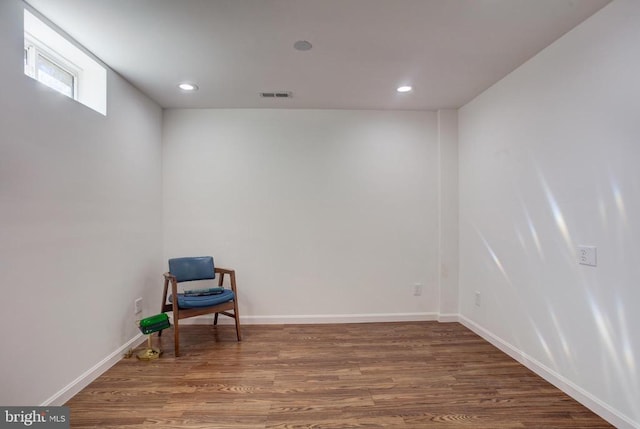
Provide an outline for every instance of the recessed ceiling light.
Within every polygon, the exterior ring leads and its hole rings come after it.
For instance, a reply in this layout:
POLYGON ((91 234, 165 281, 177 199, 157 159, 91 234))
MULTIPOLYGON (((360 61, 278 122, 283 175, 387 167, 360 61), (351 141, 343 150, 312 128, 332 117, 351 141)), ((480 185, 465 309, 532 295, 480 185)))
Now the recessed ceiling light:
POLYGON ((307 51, 311 49, 313 45, 309 42, 305 40, 299 40, 294 43, 294 47, 296 50, 303 51, 307 51))
POLYGON ((404 93, 412 91, 412 87, 410 86, 408 86, 404 85, 406 86, 401 86, 397 88, 397 92, 404 93))
POLYGON ((178 86, 181 90, 190 92, 198 90, 198 86, 194 84, 183 82, 185 83, 180 83, 178 86))

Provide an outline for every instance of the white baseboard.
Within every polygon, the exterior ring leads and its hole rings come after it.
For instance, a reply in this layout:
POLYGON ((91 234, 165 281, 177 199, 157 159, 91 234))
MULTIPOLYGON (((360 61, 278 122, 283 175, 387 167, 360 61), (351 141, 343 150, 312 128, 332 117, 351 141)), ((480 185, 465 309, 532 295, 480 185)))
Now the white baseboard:
POLYGON ((135 348, 147 339, 141 332, 127 342, 77 378, 62 389, 43 402, 40 406, 61 406, 87 386, 119 361, 127 350, 131 348, 135 348))
POLYGON ((552 384, 619 429, 640 429, 640 423, 632 421, 630 418, 611 407, 574 383, 507 342, 496 336, 492 333, 464 316, 459 315, 458 319, 460 323, 480 336, 508 355, 552 384))
POLYGON ((442 323, 446 323, 459 322, 459 316, 458 314, 454 314, 442 313, 443 314, 439 314, 437 320, 442 323))
MULTIPOLYGON (((383 314, 347 314, 325 315, 279 315, 257 316, 240 316, 241 324, 254 325, 258 324, 262 325, 275 324, 328 324, 351 323, 392 322, 421 321, 433 321, 438 320, 438 313, 400 313, 394 314, 385 313, 383 314)), ((179 324, 213 324, 213 315, 204 315, 181 320, 179 324)), ((234 324, 233 319, 225 316, 220 316, 218 320, 220 324, 234 324)))

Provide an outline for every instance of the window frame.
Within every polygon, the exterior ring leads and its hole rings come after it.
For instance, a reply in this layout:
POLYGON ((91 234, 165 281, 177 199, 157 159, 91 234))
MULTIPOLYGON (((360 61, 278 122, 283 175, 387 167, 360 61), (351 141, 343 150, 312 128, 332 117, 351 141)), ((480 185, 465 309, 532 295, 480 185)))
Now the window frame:
POLYGON ((24 11, 24 42, 23 47, 25 67, 24 73, 26 77, 37 81, 54 91, 59 92, 66 97, 70 91, 67 73, 74 75, 73 84, 73 97, 68 97, 102 115, 107 117, 108 91, 108 67, 98 59, 89 51, 80 45, 61 29, 25 4, 24 11), (49 64, 39 63, 35 60, 38 54, 38 60, 49 64), (37 79, 36 74, 40 75, 43 79, 37 79))
POLYGON ((79 100, 79 82, 81 78, 82 69, 69 60, 65 58, 29 33, 25 31, 24 35, 25 65, 25 74, 37 81, 56 91, 77 101, 79 100), (37 61, 38 55, 59 68, 71 76, 72 80, 72 93, 70 96, 48 85, 38 78, 37 67, 37 61))

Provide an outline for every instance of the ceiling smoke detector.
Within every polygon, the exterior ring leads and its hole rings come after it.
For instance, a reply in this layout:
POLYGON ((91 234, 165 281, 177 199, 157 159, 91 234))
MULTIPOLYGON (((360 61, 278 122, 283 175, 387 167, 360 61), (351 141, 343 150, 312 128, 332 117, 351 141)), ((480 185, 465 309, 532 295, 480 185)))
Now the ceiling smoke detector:
POLYGON ((297 50, 302 51, 306 51, 311 50, 312 46, 313 45, 309 42, 305 40, 299 40, 294 43, 294 48, 297 50))
POLYGON ((292 92, 288 91, 278 91, 276 92, 261 92, 260 95, 263 98, 292 98, 292 92))

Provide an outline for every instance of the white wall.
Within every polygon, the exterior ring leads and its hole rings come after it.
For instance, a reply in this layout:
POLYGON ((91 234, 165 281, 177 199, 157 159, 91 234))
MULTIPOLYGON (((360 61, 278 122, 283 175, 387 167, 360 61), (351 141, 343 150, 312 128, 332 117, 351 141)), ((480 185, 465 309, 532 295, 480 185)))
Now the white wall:
POLYGON ((439 223, 438 229, 439 241, 439 305, 440 321, 450 321, 457 320, 459 295, 458 273, 459 269, 458 263, 459 241, 458 231, 459 223, 458 166, 458 112, 454 110, 439 110, 438 115, 438 127, 439 179, 438 191, 439 223))
POLYGON ((389 320, 435 317, 438 310, 438 207, 438 159, 437 116, 435 112, 385 112, 379 111, 275 110, 167 110, 164 114, 164 251, 166 257, 213 254, 218 265, 237 269, 241 315, 248 321, 389 320), (423 296, 412 296, 415 282, 424 284, 423 296), (346 315, 338 319, 326 315, 346 315))
POLYGON ((640 3, 636 0, 616 0, 460 110, 460 302, 462 316, 472 325, 527 357, 536 367, 547 370, 605 414, 613 414, 618 427, 640 427, 640 247, 640 169, 637 164, 640 159, 640 3), (598 267, 577 265, 576 245, 592 245, 598 247, 598 267), (481 292, 481 306, 474 306, 474 291, 481 292))
POLYGON ((36 405, 47 402, 60 403, 60 391, 136 335, 132 301, 139 296, 146 300, 145 314, 157 311, 161 278, 161 109, 110 70, 108 74, 108 113, 107 117, 46 88, 23 74, 23 9, 20 0, 3 0, 0 4, 0 80, 3 84, 0 99, 0 270, 2 297, 2 327, 0 355, 0 403, 4 405, 36 405))

